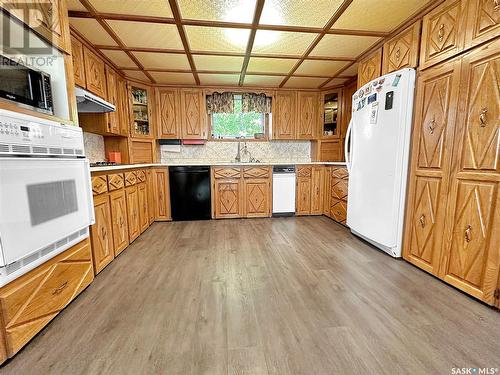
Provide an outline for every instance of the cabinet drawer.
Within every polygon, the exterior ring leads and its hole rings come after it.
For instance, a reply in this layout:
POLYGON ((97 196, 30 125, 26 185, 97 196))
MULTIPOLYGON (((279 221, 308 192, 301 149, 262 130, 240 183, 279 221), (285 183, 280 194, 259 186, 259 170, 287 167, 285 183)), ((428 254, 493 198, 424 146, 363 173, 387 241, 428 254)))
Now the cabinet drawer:
POLYGON ((310 177, 312 174, 312 167, 299 167, 298 170, 297 175, 298 173, 298 177, 310 177))
POLYGON ((221 179, 221 178, 225 179, 230 178, 240 178, 241 176, 241 169, 239 168, 214 168, 214 177, 217 179, 221 179))
POLYGON ((19 350, 80 293, 84 289, 93 281, 93 272, 89 239, 87 239, 12 282, 0 290, 0 300, 2 307, 3 321, 5 325, 5 338, 9 357, 19 350))
POLYGON ((107 178, 106 174, 101 176, 95 176, 91 178, 93 195, 99 195, 107 192, 108 190, 107 182, 107 178))
POLYGON ((331 197, 335 199, 343 200, 347 200, 348 192, 348 182, 345 180, 336 178, 332 178, 331 183, 331 197))
POLYGON ((137 177, 135 172, 131 171, 125 173, 125 186, 131 186, 136 184, 137 182, 137 177))
POLYGON ((333 198, 331 198, 330 213, 331 217, 336 221, 340 223, 344 224, 346 223, 347 211, 346 203, 343 201, 333 198))
POLYGON ((269 178, 270 176, 270 168, 268 167, 249 167, 243 169, 243 177, 246 178, 269 178))
POLYGON ((118 190, 124 187, 125 182, 124 181, 124 175, 120 173, 121 174, 112 174, 108 175, 108 189, 109 191, 113 191, 118 190))
POLYGON ((136 174, 138 184, 140 182, 145 182, 146 180, 146 174, 144 170, 139 170, 135 172, 136 174))
POLYGON ((347 179, 348 177, 348 173, 347 168, 343 167, 333 167, 332 170, 332 174, 331 172, 332 177, 333 177, 341 179, 347 179))

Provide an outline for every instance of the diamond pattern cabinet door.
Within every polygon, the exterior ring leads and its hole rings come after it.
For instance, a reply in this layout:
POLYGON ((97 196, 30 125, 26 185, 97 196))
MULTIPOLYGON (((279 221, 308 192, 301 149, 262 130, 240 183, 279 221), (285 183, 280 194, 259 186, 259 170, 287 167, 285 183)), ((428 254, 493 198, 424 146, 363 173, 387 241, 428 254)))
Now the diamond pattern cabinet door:
POLYGON ((202 90, 198 89, 180 89, 181 103, 181 109, 180 114, 182 130, 181 133, 183 139, 207 139, 207 122, 205 116, 205 98, 202 90))
POLYGON ((71 37, 71 50, 73 65, 74 76, 75 84, 82 87, 86 88, 85 68, 84 64, 83 45, 79 40, 72 36, 71 37))
POLYGON ((240 179, 234 180, 215 180, 214 184, 215 186, 214 192, 215 196, 215 218, 237 218, 242 216, 242 204, 241 200, 242 192, 240 179))
POLYGON ((97 274, 109 264, 114 258, 114 250, 112 226, 112 220, 110 202, 108 194, 94 197, 95 224, 91 226, 91 240, 95 274, 97 274))
POLYGON ((358 63, 358 87, 359 88, 381 75, 382 59, 382 49, 380 49, 375 52, 358 63))
POLYGON ((494 291, 496 287, 498 278, 500 258, 500 200, 498 194, 499 179, 497 175, 496 181, 464 180, 457 180, 452 192, 453 210, 453 221, 450 236, 451 240, 444 252, 442 261, 443 267, 442 278, 447 282, 483 301, 490 304, 494 303, 494 291))
POLYGON ((244 180, 244 187, 245 205, 244 209, 245 213, 245 217, 251 218, 252 217, 269 217, 271 213, 271 188, 269 179, 258 179, 252 178, 244 180))
POLYGON ((383 55, 382 74, 386 74, 403 68, 413 68, 418 66, 418 60, 420 37, 420 32, 421 24, 419 20, 418 22, 401 32, 395 37, 384 44, 383 51, 383 55))
POLYGON ((107 64, 105 67, 106 77, 107 99, 110 103, 115 105, 117 111, 111 112, 106 114, 107 120, 107 132, 112 133, 110 134, 120 135, 120 122, 119 107, 118 109, 119 102, 118 81, 118 74, 110 67, 107 64))
POLYGON ((155 203, 155 220, 160 221, 164 221, 171 220, 170 196, 169 177, 168 170, 165 168, 154 168, 153 171, 155 186, 155 192, 156 196, 155 203))
POLYGON ((178 113, 180 104, 179 103, 179 94, 177 89, 165 88, 161 88, 156 91, 157 106, 157 110, 159 133, 160 138, 169 139, 180 139, 180 128, 179 115, 178 113))
POLYGON ((276 93, 273 108, 273 139, 294 139, 296 136, 295 120, 296 112, 296 91, 281 91, 276 93))
POLYGON ((129 128, 130 124, 129 94, 126 81, 118 75, 117 84, 119 103, 118 109, 119 113, 119 117, 120 135, 127 136, 131 133, 129 128))
POLYGON ((106 98, 106 82, 105 65, 103 61, 87 47, 83 46, 85 67, 86 84, 86 88, 91 92, 96 95, 102 98, 106 98))
POLYGON ((321 215, 323 210, 322 202, 323 204, 324 184, 323 180, 324 178, 324 167, 320 166, 315 166, 312 168, 311 183, 311 215, 321 215))
POLYGON ((314 139, 318 134, 318 94, 309 92, 299 92, 298 95, 298 109, 297 107, 299 121, 296 126, 297 130, 297 139, 314 139))
POLYGON ((465 18, 466 16, 467 0, 448 0, 438 7, 423 17, 422 36, 422 42, 420 54, 420 68, 423 69, 449 58, 457 54, 463 50, 464 46, 465 18))
POLYGON ((500 2, 493 0, 470 0, 468 4, 467 25, 466 29, 465 44, 466 47, 471 47, 487 41, 496 37, 500 34, 500 2))
POLYGON ((311 215, 311 195, 312 181, 311 176, 307 177, 297 177, 296 186, 297 186, 296 191, 296 215, 311 215))
POLYGON ((112 220, 112 228, 114 248, 114 254, 116 258, 129 244, 129 239, 127 215, 126 198, 124 189, 121 189, 114 192, 110 193, 111 214, 112 220))
POLYGON ((140 233, 143 233, 149 226, 149 218, 148 205, 147 184, 143 182, 137 185, 138 194, 139 210, 140 233))
POLYGON ((129 243, 133 242, 140 234, 139 204, 137 185, 125 188, 126 195, 127 211, 127 219, 129 227, 129 243))

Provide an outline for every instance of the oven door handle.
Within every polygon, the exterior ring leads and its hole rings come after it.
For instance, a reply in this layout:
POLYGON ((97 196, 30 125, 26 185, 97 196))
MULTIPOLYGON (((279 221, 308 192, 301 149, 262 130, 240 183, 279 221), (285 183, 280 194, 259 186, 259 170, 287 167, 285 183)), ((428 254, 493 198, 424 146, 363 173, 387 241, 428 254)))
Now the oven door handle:
POLYGON ((95 224, 95 218, 94 207, 92 190, 91 181, 90 163, 89 159, 85 159, 84 164, 85 162, 85 166, 87 177, 86 182, 87 180, 87 185, 86 189, 88 197, 89 206, 88 208, 89 212, 90 224, 91 225, 95 224))

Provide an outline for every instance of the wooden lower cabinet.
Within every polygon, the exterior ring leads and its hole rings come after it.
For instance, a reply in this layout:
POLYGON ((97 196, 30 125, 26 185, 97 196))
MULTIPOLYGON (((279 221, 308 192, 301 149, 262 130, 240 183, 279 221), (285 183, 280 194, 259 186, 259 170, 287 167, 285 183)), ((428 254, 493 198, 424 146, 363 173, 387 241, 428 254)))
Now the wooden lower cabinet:
POLYGON ((154 191, 156 195, 154 207, 155 220, 160 221, 166 221, 171 220, 170 195, 169 177, 169 173, 167 168, 152 168, 152 173, 154 184, 154 191))
POLYGON ((271 183, 270 179, 244 179, 243 188, 244 186, 244 216, 248 218, 253 217, 269 217, 271 214, 271 183))
POLYGON ((242 194, 241 179, 232 179, 228 180, 222 179, 224 180, 215 180, 214 185, 214 218, 238 218, 243 215, 242 202, 242 194))
POLYGON ((324 166, 306 166, 297 168, 296 193, 296 215, 321 215, 323 212, 323 204, 324 182, 323 183, 324 170, 324 166))
POLYGON ((0 363, 17 353, 23 346, 39 332, 91 283, 94 278, 90 241, 86 239, 0 289, 1 316, 0 321, 0 338, 4 338, 0 345, 0 363))
POLYGON ((296 184, 296 215, 310 215, 311 211, 311 189, 312 183, 310 175, 309 177, 297 177, 296 184))
POLYGON ((124 190, 120 188, 120 190, 110 193, 109 197, 111 205, 112 228, 114 247, 114 253, 115 257, 123 251, 129 244, 128 222, 127 215, 126 195, 124 190))
POLYGON ((347 212, 348 186, 348 172, 346 167, 340 166, 334 166, 327 169, 327 178, 328 182, 324 184, 327 188, 324 201, 325 205, 325 214, 332 219, 346 226, 347 212))
POLYGON ((134 241, 140 234, 139 202, 138 190, 136 185, 135 185, 125 188, 127 206, 128 223, 129 235, 129 239, 130 243, 134 241))
POLYGON ((147 184, 144 182, 137 185, 138 196, 139 206, 139 217, 140 233, 143 233, 149 226, 148 200, 147 188, 147 184))
POLYGON ((114 258, 114 249, 112 229, 111 207, 109 197, 107 194, 96 196, 95 195, 94 200, 95 224, 91 226, 91 237, 93 256, 94 268, 96 274, 106 267, 114 258))
POLYGON ((155 202, 156 198, 155 183, 153 170, 149 169, 145 172, 146 174, 147 193, 148 197, 148 207, 149 225, 151 225, 155 220, 155 202))

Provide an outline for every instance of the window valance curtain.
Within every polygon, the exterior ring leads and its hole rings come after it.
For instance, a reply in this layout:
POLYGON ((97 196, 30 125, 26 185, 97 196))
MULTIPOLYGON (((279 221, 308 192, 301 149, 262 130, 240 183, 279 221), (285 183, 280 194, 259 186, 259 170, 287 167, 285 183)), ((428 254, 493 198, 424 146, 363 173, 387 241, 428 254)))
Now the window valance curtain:
POLYGON ((232 92, 225 92, 221 93, 215 92, 208 96, 206 102, 207 110, 207 114, 218 113, 234 113, 234 98, 232 92))
POLYGON ((255 93, 241 93, 225 92, 221 93, 215 92, 207 96, 206 103, 208 114, 217 113, 234 113, 234 107, 235 95, 239 101, 241 96, 241 112, 245 113, 248 112, 267 113, 271 113, 271 105, 272 99, 263 93, 259 94, 255 93))
POLYGON ((267 113, 271 113, 271 97, 266 96, 264 93, 259 94, 253 93, 242 93, 242 112, 250 112, 267 113))

